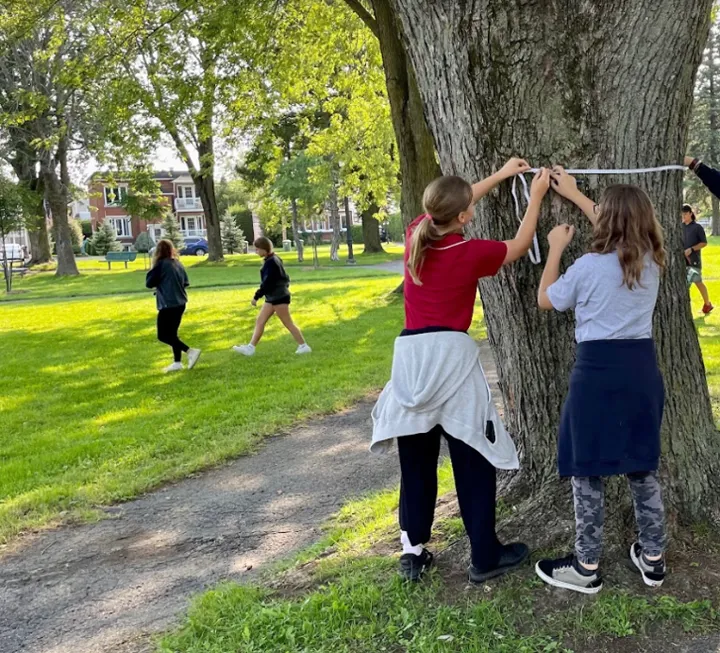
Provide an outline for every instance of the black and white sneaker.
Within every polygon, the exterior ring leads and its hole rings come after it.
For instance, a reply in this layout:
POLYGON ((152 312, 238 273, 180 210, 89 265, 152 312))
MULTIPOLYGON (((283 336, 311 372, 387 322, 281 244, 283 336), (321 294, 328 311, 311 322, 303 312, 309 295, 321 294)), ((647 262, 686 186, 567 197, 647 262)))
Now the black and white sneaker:
POLYGON ((523 543, 512 543, 501 547, 501 553, 496 568, 482 572, 477 569, 474 565, 470 565, 468 572, 470 582, 479 584, 502 575, 521 566, 529 557, 529 547, 523 543))
POLYGON ((586 594, 596 594, 603 588, 603 582, 598 570, 591 571, 583 568, 577 560, 575 554, 566 557, 553 560, 548 559, 539 561, 535 568, 537 575, 546 583, 553 586, 586 594))
POLYGON ((664 582, 666 571, 666 567, 664 557, 657 561, 649 561, 645 556, 639 543, 635 542, 630 549, 630 558, 633 564, 642 576, 644 583, 650 587, 660 587, 664 582))
POLYGON ((424 548, 419 556, 411 553, 403 554, 400 559, 400 574, 406 580, 412 582, 418 582, 433 563, 433 554, 424 548))

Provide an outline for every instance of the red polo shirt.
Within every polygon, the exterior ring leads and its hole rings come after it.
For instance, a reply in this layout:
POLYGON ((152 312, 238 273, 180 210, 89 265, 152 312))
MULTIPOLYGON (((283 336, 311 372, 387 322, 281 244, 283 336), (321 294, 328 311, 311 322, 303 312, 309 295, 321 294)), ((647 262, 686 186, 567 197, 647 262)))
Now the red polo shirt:
POLYGON ((460 234, 452 234, 437 242, 427 249, 419 275, 422 285, 416 285, 407 269, 410 237, 416 225, 427 216, 421 215, 408 227, 406 240, 404 297, 405 301, 405 328, 413 330, 431 327, 443 327, 458 331, 467 331, 471 325, 477 289, 477 283, 480 278, 494 276, 502 265, 507 253, 507 247, 504 242, 474 239, 466 241, 460 234))

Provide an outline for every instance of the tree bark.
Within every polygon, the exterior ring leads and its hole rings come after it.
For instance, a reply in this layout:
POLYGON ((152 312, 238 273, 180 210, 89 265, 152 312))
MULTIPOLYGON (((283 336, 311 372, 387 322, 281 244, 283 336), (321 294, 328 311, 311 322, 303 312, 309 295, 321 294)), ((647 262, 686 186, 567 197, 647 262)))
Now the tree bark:
POLYGON ((379 210, 377 204, 373 202, 361 213, 364 247, 363 253, 366 254, 380 253, 384 252, 380 237, 379 221, 374 216, 379 210))
POLYGON ((401 212, 405 228, 423 211, 422 197, 425 187, 434 179, 442 174, 437 160, 432 136, 428 127, 413 68, 407 56, 395 14, 386 0, 372 0, 380 49, 382 58, 393 125, 398 147, 401 176, 401 212))
POLYGON ((13 155, 8 159, 21 185, 31 193, 37 199, 29 209, 31 213, 28 218, 26 227, 30 241, 30 257, 29 265, 35 265, 51 261, 52 255, 46 217, 43 182, 37 170, 38 158, 36 153, 26 144, 24 135, 15 133, 10 128, 8 132, 13 148, 13 155))
MULTIPOLYGON (((400 20, 444 173, 475 180, 487 176, 512 155, 524 155, 534 166, 562 163, 573 167, 626 168, 674 163, 684 158, 694 79, 708 31, 712 0, 687 3, 682 0, 610 0, 600 3, 543 3, 514 0, 477 0, 467 9, 467 3, 427 0, 392 0, 400 20)), ((612 183, 636 183, 648 191, 665 229, 669 255, 655 316, 655 337, 667 393, 662 442, 666 500, 670 511, 686 520, 718 519, 720 443, 713 420, 703 361, 690 309, 677 215, 682 195, 682 172, 591 178, 584 191, 598 199, 603 187, 612 183)), ((525 259, 480 284, 489 338, 496 359, 509 428, 522 451, 524 480, 532 493, 556 478, 556 430, 574 356, 572 318, 563 314, 540 314, 535 299, 541 271, 525 259)), ((508 183, 479 204, 472 234, 497 239, 511 238, 517 228, 508 183)), ((580 232, 564 263, 582 254, 590 229, 578 212, 557 196, 546 199, 541 221, 542 243, 546 231, 559 220, 579 225, 580 232)))
POLYGON ((191 171, 197 192, 201 200, 205 217, 208 243, 208 261, 224 261, 221 230, 221 222, 217 204, 217 198, 215 190, 214 173, 214 146, 212 134, 199 142, 198 153, 200 164, 200 170, 191 171))
POLYGON ((67 143, 65 137, 61 137, 57 152, 57 156, 53 158, 48 154, 41 163, 41 172, 45 189, 45 197, 52 215, 57 261, 56 276, 71 276, 79 274, 72 246, 72 238, 68 216, 68 206, 69 173, 67 165, 67 143), (57 173, 58 164, 60 168, 60 177, 57 173))
POLYGON ((330 261, 340 261, 339 251, 341 240, 341 225, 338 201, 339 201, 337 187, 335 183, 331 185, 328 202, 328 211, 330 215, 330 225, 332 230, 332 234, 330 254, 330 261))
POLYGON ((302 234, 300 222, 298 215, 297 201, 294 198, 291 202, 292 220, 293 235, 297 254, 297 259, 300 263, 304 262, 304 248, 302 240, 302 234))

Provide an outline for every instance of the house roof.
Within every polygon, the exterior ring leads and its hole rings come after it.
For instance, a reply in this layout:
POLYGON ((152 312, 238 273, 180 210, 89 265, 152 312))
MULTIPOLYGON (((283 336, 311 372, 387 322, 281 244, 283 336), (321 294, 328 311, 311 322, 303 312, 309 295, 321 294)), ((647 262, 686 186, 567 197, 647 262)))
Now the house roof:
MULTIPOLYGON (((96 171, 90 175, 87 181, 88 185, 94 181, 101 181, 110 177, 114 177, 115 181, 121 182, 126 181, 126 174, 121 171, 96 171)), ((154 171, 152 176, 156 181, 165 180, 174 180, 181 178, 189 177, 189 172, 186 170, 162 170, 158 171, 154 171)), ((191 178, 189 183, 192 183, 191 178)))
POLYGON ((192 179, 189 175, 190 174, 186 174, 184 175, 173 179, 173 183, 178 184, 192 184, 194 183, 192 179))

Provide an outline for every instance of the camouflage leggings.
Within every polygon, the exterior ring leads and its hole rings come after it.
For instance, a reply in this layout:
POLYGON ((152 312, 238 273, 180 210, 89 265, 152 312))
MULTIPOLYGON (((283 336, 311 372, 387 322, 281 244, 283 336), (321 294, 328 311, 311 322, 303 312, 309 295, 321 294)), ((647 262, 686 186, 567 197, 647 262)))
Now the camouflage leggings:
MULTIPOLYGON (((596 564, 601 560, 604 514, 604 479, 600 477, 572 477, 576 522, 576 554, 580 562, 587 564, 596 564)), ((666 547, 666 537, 664 519, 664 510, 661 489, 656 472, 642 472, 627 475, 633 499, 640 544, 645 554, 651 557, 661 555, 666 547)))

